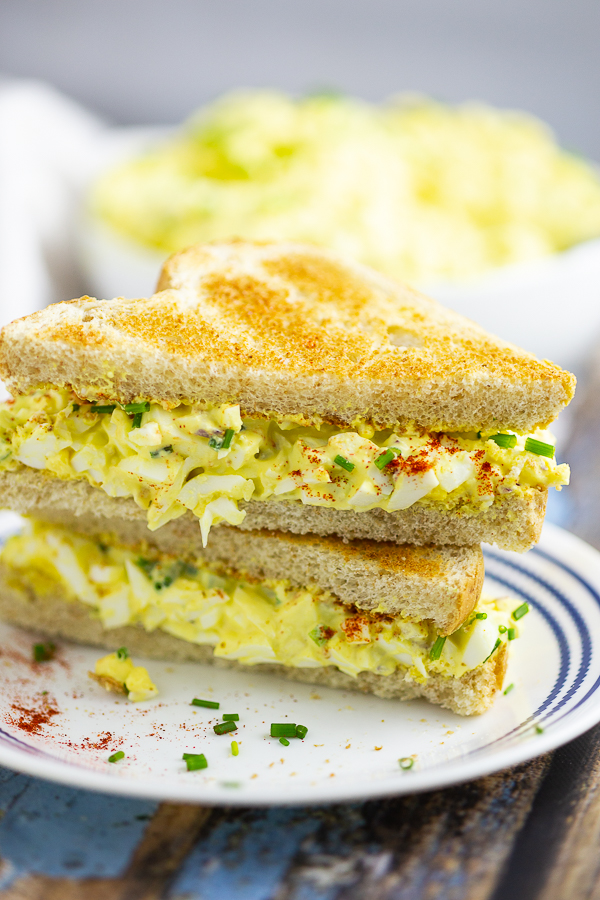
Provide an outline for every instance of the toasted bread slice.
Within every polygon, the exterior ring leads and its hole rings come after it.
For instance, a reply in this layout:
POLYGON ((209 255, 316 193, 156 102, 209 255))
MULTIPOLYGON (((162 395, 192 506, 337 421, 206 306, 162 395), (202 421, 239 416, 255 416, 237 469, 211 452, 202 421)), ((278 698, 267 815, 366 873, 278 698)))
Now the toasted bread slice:
MULTIPOLYGON (((19 579, 18 573, 0 563, 0 619, 52 637, 60 637, 113 650, 126 645, 131 655, 179 661, 192 660, 226 667, 248 668, 234 661, 214 658, 211 646, 194 644, 160 631, 149 633, 137 626, 127 626, 105 630, 83 602, 70 600, 57 584, 55 591, 39 595, 19 579)), ((504 642, 483 664, 457 679, 434 673, 422 683, 406 681, 402 671, 386 676, 364 671, 354 678, 333 667, 321 668, 297 668, 274 664, 252 665, 252 672, 272 673, 287 679, 337 688, 371 693, 384 698, 405 700, 421 697, 462 715, 482 714, 491 704, 495 694, 502 686, 507 664, 507 646, 504 642)))
POLYGON ((100 301, 87 297, 51 306, 4 327, 0 339, 0 375, 13 393, 51 384, 71 388, 84 399, 106 398, 125 403, 143 399, 174 406, 182 402, 239 403, 244 412, 279 416, 299 414, 350 423, 359 418, 380 426, 414 423, 430 431, 531 431, 549 424, 573 396, 575 380, 572 374, 492 336, 478 326, 407 287, 391 282, 373 271, 316 248, 290 243, 233 242, 194 246, 169 258, 164 267, 156 294, 146 299, 100 301))
MULTIPOLYGON (((246 519, 236 528, 254 531, 264 530, 325 536, 333 535, 345 541, 367 539, 377 542, 394 542, 398 544, 467 546, 493 542, 504 549, 525 552, 538 541, 542 528, 547 498, 547 489, 528 488, 521 497, 511 493, 497 499, 488 509, 472 513, 419 506, 389 513, 381 509, 359 512, 310 506, 292 501, 252 501, 239 504, 246 511, 246 519)), ((24 515, 30 515, 50 521, 63 521, 73 527, 78 519, 88 516, 123 522, 123 528, 132 528, 134 522, 157 546, 172 533, 188 544, 201 546, 201 534, 197 518, 190 511, 153 532, 147 531, 147 514, 133 499, 112 497, 81 479, 64 481, 48 473, 23 466, 16 470, 0 472, 0 491, 2 506, 24 515)), ((218 530, 227 526, 215 525, 211 531, 209 546, 218 530)))

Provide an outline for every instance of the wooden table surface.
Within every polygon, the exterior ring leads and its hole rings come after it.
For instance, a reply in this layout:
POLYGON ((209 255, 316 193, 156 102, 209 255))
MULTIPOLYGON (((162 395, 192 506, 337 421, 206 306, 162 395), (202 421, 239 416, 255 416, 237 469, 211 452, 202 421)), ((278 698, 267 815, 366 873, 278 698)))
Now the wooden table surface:
MULTIPOLYGON (((0 900, 225 900, 486 900, 600 900, 600 725, 563 748, 524 765, 455 788, 410 797, 321 807, 267 810, 206 808, 111 797, 55 785, 0 769, 0 900)), ((574 473, 567 504, 555 503, 549 516, 600 548, 600 361, 580 393, 573 417, 572 438, 563 455, 570 461, 574 473)))

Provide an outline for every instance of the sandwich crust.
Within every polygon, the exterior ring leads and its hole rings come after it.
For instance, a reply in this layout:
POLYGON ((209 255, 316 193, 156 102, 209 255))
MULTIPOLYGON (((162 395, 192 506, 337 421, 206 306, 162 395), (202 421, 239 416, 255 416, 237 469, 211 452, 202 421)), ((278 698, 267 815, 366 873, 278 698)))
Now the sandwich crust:
MULTIPOLYGON (((504 549, 525 552, 539 540, 546 506, 547 489, 528 488, 521 497, 509 493, 486 510, 473 513, 415 505, 392 513, 379 509, 360 512, 305 505, 295 501, 259 501, 239 502, 247 517, 235 528, 245 531, 278 531, 303 535, 336 536, 343 541, 365 540, 422 546, 429 545, 472 546, 482 543, 494 543, 504 549)), ((75 522, 85 516, 124 521, 123 528, 131 528, 136 521, 150 540, 158 546, 164 534, 179 533, 182 540, 201 543, 198 520, 190 511, 153 532, 147 531, 147 514, 130 498, 114 498, 83 480, 62 480, 48 473, 23 466, 16 470, 0 472, 0 490, 3 506, 19 513, 53 521, 75 522)), ((215 524, 211 530, 210 544, 218 530, 228 526, 215 524)))
MULTIPOLYGON (((63 638, 112 650, 126 645, 131 655, 177 661, 190 660, 249 671, 248 667, 234 661, 214 658, 211 646, 193 644, 159 631, 149 633, 135 625, 106 630, 83 602, 70 600, 59 590, 37 596, 30 587, 19 581, 18 574, 0 563, 0 618, 10 623, 50 636, 63 638)), ((406 682, 402 671, 386 676, 363 672, 354 678, 333 667, 310 669, 287 667, 277 664, 260 664, 252 667, 252 672, 272 674, 292 680, 335 688, 370 693, 388 699, 412 699, 421 697, 461 715, 482 714, 491 704, 495 694, 502 686, 507 664, 507 644, 503 645, 482 665, 459 678, 454 678, 433 674, 424 683, 406 682)))
POLYGON ((126 403, 142 399, 173 406, 182 402, 239 403, 245 412, 327 418, 349 424, 359 417, 378 426, 416 424, 432 431, 512 430, 528 432, 549 424, 573 396, 575 380, 572 374, 492 336, 473 323, 403 285, 399 285, 366 268, 322 250, 298 244, 234 242, 198 245, 174 255, 165 263, 156 294, 148 298, 99 301, 89 297, 57 304, 5 326, 0 336, 0 373, 10 391, 18 393, 49 384, 73 389, 77 395, 90 400, 100 398, 126 403))

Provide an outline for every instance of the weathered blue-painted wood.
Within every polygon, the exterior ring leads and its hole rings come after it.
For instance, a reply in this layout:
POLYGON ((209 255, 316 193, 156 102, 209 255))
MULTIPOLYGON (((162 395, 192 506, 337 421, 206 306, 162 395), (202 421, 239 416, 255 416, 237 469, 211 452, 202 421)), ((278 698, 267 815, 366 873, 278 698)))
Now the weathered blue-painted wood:
POLYGON ((0 888, 4 888, 16 878, 28 874, 43 874, 55 877, 81 878, 100 877, 118 877, 125 869, 142 836, 148 821, 157 809, 155 802, 108 796, 54 784, 15 773, 0 767, 0 855, 5 863, 0 888))
POLYGON ((169 899, 183 896, 190 900, 221 900, 228 897, 242 898, 246 900, 268 900, 273 897, 303 842, 322 826, 322 817, 317 810, 275 810, 245 810, 232 817, 226 816, 212 830, 207 840, 199 843, 188 858, 168 895, 169 899))

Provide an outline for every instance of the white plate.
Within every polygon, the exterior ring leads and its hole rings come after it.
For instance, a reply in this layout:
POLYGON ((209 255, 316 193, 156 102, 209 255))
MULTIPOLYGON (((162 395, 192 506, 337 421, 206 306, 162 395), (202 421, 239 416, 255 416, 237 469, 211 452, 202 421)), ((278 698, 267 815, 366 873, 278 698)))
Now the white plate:
MULTIPOLYGON (((523 556, 487 549, 488 590, 514 597, 516 606, 526 599, 532 611, 522 622, 522 637, 515 642, 506 683, 516 685, 508 695, 499 694, 493 708, 481 717, 463 718, 420 701, 401 702, 295 684, 274 677, 191 664, 146 663, 161 691, 156 700, 139 705, 106 693, 86 676, 100 652, 61 642, 57 660, 40 664, 31 663, 32 634, 0 624, 0 763, 29 774, 84 788, 134 796, 214 804, 264 805, 342 801, 434 789, 481 776, 539 755, 581 734, 600 720, 600 553, 557 527, 546 525, 540 546, 523 556), (269 736, 269 724, 287 720, 305 724, 309 730, 305 741, 292 740, 287 748, 269 736), (239 712, 238 758, 230 754, 231 735, 216 736, 211 729, 223 712, 239 712), (204 752, 210 767, 187 774, 181 758, 183 752, 204 752), (23 730, 23 723, 34 723, 47 702, 60 711, 41 718, 37 734, 23 730), (218 699, 221 705, 219 712, 190 706, 193 697, 218 699), (415 755, 415 765, 411 771, 401 771, 397 759, 415 755), (122 748, 127 758, 113 765, 107 762, 108 755, 122 748)), ((0 533, 7 534, 14 519, 0 516, 0 533)))

